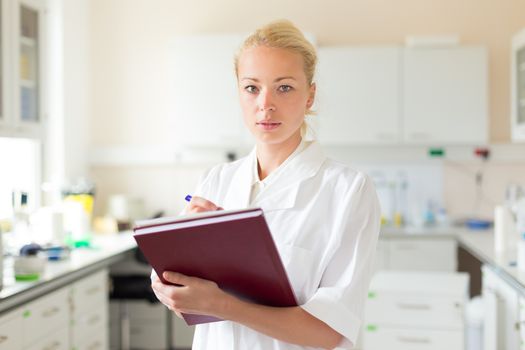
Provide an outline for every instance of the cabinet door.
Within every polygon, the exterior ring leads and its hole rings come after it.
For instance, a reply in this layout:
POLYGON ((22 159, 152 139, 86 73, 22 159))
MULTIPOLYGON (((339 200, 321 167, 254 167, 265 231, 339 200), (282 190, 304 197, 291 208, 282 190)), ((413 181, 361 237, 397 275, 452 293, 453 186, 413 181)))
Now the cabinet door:
POLYGON ((25 346, 33 344, 44 338, 48 334, 50 334, 56 330, 68 326, 69 322, 70 300, 69 301, 70 293, 68 286, 48 294, 38 299, 23 306, 23 341, 25 346))
POLYGON ((8 106, 10 99, 8 95, 9 91, 9 80, 10 82, 9 74, 11 73, 9 69, 9 63, 10 59, 9 54, 10 51, 7 46, 9 42, 9 32, 11 16, 8 15, 10 10, 8 0, 0 0, 0 16, 1 20, 0 25, 0 135, 7 132, 6 128, 8 124, 9 111, 8 106))
POLYGON ((22 349, 22 312, 20 309, 16 309, 15 311, 5 314, 0 317, 0 350, 18 350, 22 349))
POLYGON ((485 48, 479 47, 456 47, 452 48, 420 48, 404 49, 403 54, 403 119, 404 139, 407 143, 426 144, 476 144, 487 142, 487 110, 488 106, 487 73, 487 52, 485 48))
POLYGON ((14 61, 15 77, 13 113, 14 117, 15 135, 39 136, 41 132, 42 117, 43 113, 42 99, 44 69, 43 60, 44 54, 43 50, 45 21, 44 10, 44 2, 40 0, 15 0, 14 25, 15 30, 14 41, 14 61))
POLYGON ((483 296, 485 300, 484 341, 484 349, 498 349, 516 350, 520 348, 519 315, 519 311, 518 292, 492 270, 486 266, 482 266, 482 273, 483 296))
POLYGON ((212 35, 208 36, 194 36, 178 38, 174 43, 172 54, 172 87, 172 127, 174 144, 181 146, 238 146, 246 142, 250 138, 244 124, 241 114, 237 89, 237 82, 234 69, 233 58, 244 38, 240 35, 212 35))
POLYGON ((400 127, 399 120, 400 112, 399 108, 400 75, 399 71, 400 61, 400 49, 393 47, 362 48, 356 47, 318 48, 319 56, 316 105, 319 128, 319 139, 326 144, 387 144, 399 142, 400 127))
POLYGON ((390 247, 388 267, 389 270, 431 271, 456 271, 457 265, 457 244, 455 239, 428 239, 424 238, 420 239, 404 239, 392 239, 390 243, 390 247))

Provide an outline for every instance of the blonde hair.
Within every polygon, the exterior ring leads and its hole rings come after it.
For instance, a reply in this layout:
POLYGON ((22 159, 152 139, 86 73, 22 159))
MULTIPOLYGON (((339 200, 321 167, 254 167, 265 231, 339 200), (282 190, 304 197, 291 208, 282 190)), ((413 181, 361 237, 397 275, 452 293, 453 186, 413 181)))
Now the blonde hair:
MULTIPOLYGON (((251 35, 247 37, 234 57, 235 73, 237 77, 238 71, 238 62, 241 54, 246 49, 264 45, 268 47, 285 49, 300 54, 303 59, 303 68, 308 84, 312 86, 317 62, 317 56, 315 47, 306 39, 301 31, 291 22, 287 20, 279 20, 269 23, 254 31, 251 35)), ((306 131, 307 125, 304 122, 301 131, 303 135, 306 131)), ((310 115, 314 114, 313 110, 307 109, 305 114, 310 115)))

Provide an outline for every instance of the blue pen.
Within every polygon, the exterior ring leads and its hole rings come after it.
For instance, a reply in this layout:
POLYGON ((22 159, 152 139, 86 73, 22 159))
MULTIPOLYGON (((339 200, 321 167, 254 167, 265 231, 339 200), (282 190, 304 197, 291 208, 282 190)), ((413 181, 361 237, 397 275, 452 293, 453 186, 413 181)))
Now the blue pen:
POLYGON ((187 195, 185 198, 186 201, 189 202, 191 201, 192 197, 191 195, 187 195))

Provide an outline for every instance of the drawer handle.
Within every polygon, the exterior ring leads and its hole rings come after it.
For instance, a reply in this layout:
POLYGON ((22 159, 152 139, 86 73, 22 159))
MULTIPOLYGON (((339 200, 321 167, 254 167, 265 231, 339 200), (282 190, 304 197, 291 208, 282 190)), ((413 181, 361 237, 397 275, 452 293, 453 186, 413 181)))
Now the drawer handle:
POLYGON ((2 335, 1 337, 0 335, 0 344, 3 343, 8 340, 8 336, 6 336, 2 335))
POLYGON ((47 310, 42 313, 42 316, 46 318, 51 317, 60 311, 60 308, 59 308, 55 306, 47 310))
POLYGON ((53 342, 53 343, 43 349, 46 350, 52 350, 59 349, 61 344, 60 342, 56 341, 53 342))
POLYGON ((418 247, 416 245, 406 244, 401 244, 396 246, 396 248, 399 250, 417 250, 418 247))
POLYGON ((432 308, 427 304, 415 304, 403 303, 399 303, 397 304, 399 308, 409 310, 429 310, 432 308))
POLYGON ((91 325, 98 323, 100 319, 99 315, 95 315, 93 316, 89 319, 88 324, 91 325))
POLYGON ((427 344, 431 342, 432 341, 428 338, 409 337, 403 336, 399 336, 398 339, 400 342, 409 343, 427 344))
POLYGON ((88 349, 89 350, 93 350, 102 348, 101 343, 98 341, 96 341, 96 342, 90 345, 88 349))
POLYGON ((86 291, 87 296, 88 295, 92 295, 97 293, 100 289, 100 287, 99 286, 95 286, 91 288, 86 291))

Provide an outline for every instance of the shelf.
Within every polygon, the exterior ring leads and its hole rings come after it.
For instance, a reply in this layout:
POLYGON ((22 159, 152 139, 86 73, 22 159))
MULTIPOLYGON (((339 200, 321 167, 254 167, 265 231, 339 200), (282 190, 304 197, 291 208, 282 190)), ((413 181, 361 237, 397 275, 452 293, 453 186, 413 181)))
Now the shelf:
POLYGON ((33 38, 22 36, 20 38, 20 42, 21 44, 26 46, 35 47, 36 45, 36 40, 33 38))

